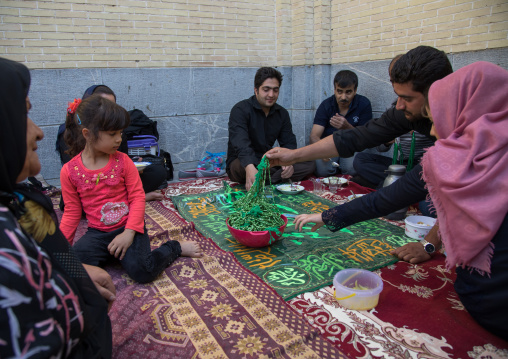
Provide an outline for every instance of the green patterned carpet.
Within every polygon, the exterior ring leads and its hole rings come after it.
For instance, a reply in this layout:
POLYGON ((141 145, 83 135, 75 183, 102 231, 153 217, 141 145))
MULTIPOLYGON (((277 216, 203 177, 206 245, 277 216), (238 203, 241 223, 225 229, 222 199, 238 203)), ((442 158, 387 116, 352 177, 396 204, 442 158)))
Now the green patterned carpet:
POLYGON ((336 232, 331 232, 323 226, 316 232, 310 232, 311 226, 307 226, 301 233, 295 231, 292 215, 299 214, 320 212, 336 205, 336 204, 306 191, 293 195, 284 195, 275 190, 273 200, 288 218, 288 225, 282 238, 271 246, 262 248, 250 248, 238 243, 230 234, 226 225, 226 219, 233 209, 231 203, 246 192, 236 186, 231 194, 224 194, 224 190, 198 194, 176 196, 170 197, 179 212, 186 220, 194 223, 197 230, 214 241, 222 249, 233 253, 244 266, 264 280, 286 300, 292 298, 298 294, 315 290, 332 283, 334 275, 340 270, 346 268, 361 268, 372 270, 386 266, 398 260, 388 253, 392 247, 398 247, 412 240, 404 235, 403 229, 377 219, 359 223, 336 232))

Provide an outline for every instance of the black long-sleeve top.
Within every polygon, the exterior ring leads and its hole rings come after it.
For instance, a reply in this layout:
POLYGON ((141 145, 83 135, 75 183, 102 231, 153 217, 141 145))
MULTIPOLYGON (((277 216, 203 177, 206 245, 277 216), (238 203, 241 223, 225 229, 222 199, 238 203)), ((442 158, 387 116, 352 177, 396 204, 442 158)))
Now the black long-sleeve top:
POLYGON ((387 215, 395 211, 425 199, 427 194, 427 190, 421 175, 422 168, 419 163, 412 170, 389 186, 382 188, 375 192, 370 193, 342 205, 336 206, 328 210, 323 212, 322 218, 328 229, 335 231, 353 224, 378 217, 387 215))
POLYGON ((340 157, 349 157, 353 156, 355 152, 360 152, 368 148, 375 147, 382 144, 387 143, 404 134, 412 130, 416 130, 434 140, 436 139, 430 135, 432 124, 430 120, 424 118, 414 121, 407 120, 403 111, 399 111, 392 107, 385 112, 380 118, 370 120, 363 126, 358 126, 352 129, 337 131, 333 134, 334 142, 340 157))
MULTIPOLYGON (((428 193, 421 175, 422 168, 419 163, 409 172, 391 185, 342 205, 323 212, 322 218, 327 227, 333 231, 346 227, 352 224, 390 214, 395 211, 425 199, 428 193)), ((432 124, 429 120, 424 118, 414 121, 407 120, 403 112, 392 107, 383 114, 380 118, 371 120, 365 126, 359 126, 349 130, 337 131, 333 134, 334 143, 341 157, 350 157, 355 153, 390 141, 401 135, 413 130, 426 135, 430 138, 435 139, 429 134, 432 124)))
POLYGON ((231 111, 228 126, 229 133, 228 150, 226 164, 227 169, 234 160, 239 157, 242 166, 245 167, 250 164, 258 165, 263 155, 274 146, 275 141, 278 141, 280 147, 291 149, 296 149, 297 145, 296 138, 293 132, 289 114, 287 110, 278 104, 274 104, 270 109, 268 116, 266 116, 255 96, 241 101, 234 106, 231 111))

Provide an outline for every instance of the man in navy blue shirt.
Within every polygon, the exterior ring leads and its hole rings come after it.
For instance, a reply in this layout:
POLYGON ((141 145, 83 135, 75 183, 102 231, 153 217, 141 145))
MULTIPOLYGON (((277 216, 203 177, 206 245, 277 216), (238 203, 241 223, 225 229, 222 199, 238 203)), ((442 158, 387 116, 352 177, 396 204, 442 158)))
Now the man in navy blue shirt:
MULTIPOLYGON (((310 135, 310 144, 314 143, 338 130, 352 129, 354 127, 363 125, 372 119, 372 109, 370 101, 366 97, 357 94, 358 82, 358 77, 354 72, 347 70, 342 70, 335 75, 334 82, 334 95, 324 100, 318 108, 314 119, 314 123, 310 135)), ((326 158, 316 160, 316 167, 315 174, 321 178, 336 174, 337 168, 332 166, 332 162, 338 162, 343 174, 354 175, 353 161, 355 156, 347 158, 326 158)))

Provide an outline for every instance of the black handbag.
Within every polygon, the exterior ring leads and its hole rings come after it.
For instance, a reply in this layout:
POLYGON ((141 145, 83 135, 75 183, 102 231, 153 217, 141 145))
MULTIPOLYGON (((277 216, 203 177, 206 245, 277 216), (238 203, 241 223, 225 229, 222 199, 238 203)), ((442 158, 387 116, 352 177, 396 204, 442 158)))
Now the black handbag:
POLYGON ((171 180, 173 179, 173 174, 174 168, 172 163, 170 154, 164 150, 160 150, 160 156, 154 155, 149 154, 142 156, 143 161, 149 162, 153 165, 163 165, 166 171, 166 179, 170 181, 171 180))

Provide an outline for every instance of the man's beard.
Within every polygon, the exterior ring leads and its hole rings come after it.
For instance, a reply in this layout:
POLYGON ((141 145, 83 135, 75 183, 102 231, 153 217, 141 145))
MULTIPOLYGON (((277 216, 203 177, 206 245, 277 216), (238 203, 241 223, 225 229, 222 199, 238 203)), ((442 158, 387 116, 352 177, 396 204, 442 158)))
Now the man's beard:
POLYGON ((420 114, 416 115, 407 111, 403 111, 405 116, 408 121, 413 122, 415 122, 424 119, 424 117, 420 114), (409 113, 409 118, 408 116, 409 113))

